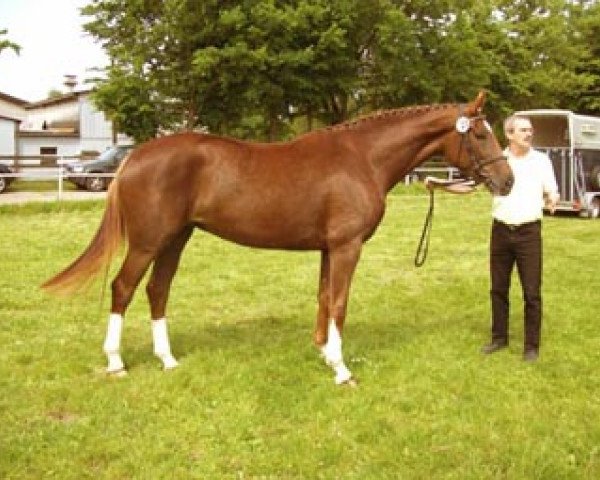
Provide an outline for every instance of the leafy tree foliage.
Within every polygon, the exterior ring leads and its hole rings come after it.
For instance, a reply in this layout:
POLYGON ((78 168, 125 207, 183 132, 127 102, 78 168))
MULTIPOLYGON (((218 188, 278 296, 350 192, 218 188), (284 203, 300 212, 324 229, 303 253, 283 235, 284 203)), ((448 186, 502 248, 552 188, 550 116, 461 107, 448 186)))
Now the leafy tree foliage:
POLYGON ((6 30, 8 29, 0 29, 0 53, 4 50, 9 48, 13 50, 15 53, 19 54, 20 52, 20 46, 17 44, 8 40, 9 39, 3 39, 2 37, 6 36, 8 31, 6 30))
POLYGON ((94 0, 82 11, 92 19, 84 28, 103 44, 112 61, 104 79, 98 81, 94 97, 99 107, 115 120, 120 130, 140 140, 160 132, 207 127, 212 132, 252 138, 277 139, 296 133, 295 118, 305 118, 307 126, 338 123, 361 112, 410 104, 469 100, 481 87, 490 90, 492 119, 499 119, 511 110, 544 106, 598 111, 600 9, 597 0, 493 0, 486 2, 471 0, 94 0))
POLYGON ((586 86, 588 79, 577 72, 577 66, 585 60, 587 48, 571 21, 572 9, 568 2, 561 0, 531 1, 517 1, 500 0, 494 6, 492 27, 496 30, 492 38, 496 43, 486 45, 486 50, 493 52, 496 61, 489 87, 495 96, 499 112, 503 114, 515 109, 524 109, 540 107, 553 108, 566 108, 570 106, 567 101, 573 91, 580 90, 586 86))
POLYGON ((569 97, 570 101, 569 107, 582 113, 600 116, 600 3, 596 2, 581 2, 580 8, 576 20, 583 43, 588 47, 585 60, 577 68, 577 72, 587 78, 587 88, 574 90, 569 97))

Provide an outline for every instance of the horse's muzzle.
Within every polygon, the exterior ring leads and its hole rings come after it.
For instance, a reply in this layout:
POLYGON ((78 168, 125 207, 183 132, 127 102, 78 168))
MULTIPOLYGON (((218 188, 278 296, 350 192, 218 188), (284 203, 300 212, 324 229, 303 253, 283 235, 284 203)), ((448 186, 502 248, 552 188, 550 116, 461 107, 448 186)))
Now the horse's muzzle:
POLYGON ((490 177, 485 177, 484 183, 488 189, 492 194, 497 195, 504 196, 509 194, 512 189, 514 182, 514 177, 511 171, 510 174, 506 179, 502 181, 498 181, 490 177))
POLYGON ((508 195, 511 191, 514 184, 514 177, 512 173, 511 173, 510 177, 505 181, 503 186, 501 189, 500 194, 503 195, 508 195))

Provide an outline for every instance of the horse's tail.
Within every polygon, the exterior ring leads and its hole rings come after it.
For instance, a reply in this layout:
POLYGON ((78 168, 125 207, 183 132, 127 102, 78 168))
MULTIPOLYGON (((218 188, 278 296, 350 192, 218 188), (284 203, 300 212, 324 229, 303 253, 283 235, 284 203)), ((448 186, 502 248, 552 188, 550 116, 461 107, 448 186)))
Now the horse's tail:
POLYGON ((86 287, 94 277, 96 277, 103 267, 107 268, 125 237, 124 220, 119 206, 118 191, 118 177, 109 186, 105 211, 100 225, 94 237, 83 253, 65 269, 44 283, 41 288, 52 293, 67 295, 74 293, 86 287))

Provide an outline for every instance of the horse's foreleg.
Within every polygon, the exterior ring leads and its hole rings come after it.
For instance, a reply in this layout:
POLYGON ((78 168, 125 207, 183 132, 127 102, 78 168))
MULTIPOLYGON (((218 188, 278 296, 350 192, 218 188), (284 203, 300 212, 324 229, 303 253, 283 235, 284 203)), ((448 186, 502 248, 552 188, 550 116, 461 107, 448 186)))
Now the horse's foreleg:
POLYGON ((187 227, 170 243, 162 250, 155 260, 151 276, 146 288, 151 312, 154 353, 162 362, 165 370, 177 367, 178 363, 172 354, 167 330, 166 309, 171 282, 178 267, 181 253, 193 230, 193 227, 187 227))
POLYGON ((161 319, 152 320, 152 332, 154 349, 154 353, 161 361, 165 370, 169 370, 175 368, 179 365, 177 361, 172 354, 168 335, 166 317, 159 318, 161 319))
POLYGON ((117 375, 121 375, 125 373, 124 365, 120 353, 121 336, 124 312, 129 304, 137 286, 152 259, 152 254, 135 252, 130 249, 120 271, 112 282, 112 300, 111 313, 109 317, 107 330, 103 348, 108 360, 107 373, 117 375))
POLYGON ((330 318, 329 313, 330 284, 329 275, 329 253, 326 251, 322 251, 321 256, 320 276, 318 294, 318 311, 314 334, 313 337, 314 342, 317 347, 321 347, 326 343, 327 339, 328 319, 330 318))
POLYGON ((320 348, 326 363, 332 367, 335 373, 335 384, 349 383, 354 385, 352 374, 344 362, 342 350, 342 332, 345 319, 349 292, 353 274, 360 255, 362 242, 357 240, 330 251, 330 267, 329 271, 330 285, 329 312, 330 316, 327 333, 327 343, 320 348))

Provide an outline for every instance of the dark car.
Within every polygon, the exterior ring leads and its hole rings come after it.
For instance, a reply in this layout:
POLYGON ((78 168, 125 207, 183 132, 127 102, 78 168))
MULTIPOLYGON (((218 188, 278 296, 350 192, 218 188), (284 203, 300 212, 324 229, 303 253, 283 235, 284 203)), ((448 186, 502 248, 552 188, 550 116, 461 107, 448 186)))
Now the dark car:
POLYGON ((122 161, 134 147, 133 145, 112 146, 101 154, 95 160, 74 162, 65 165, 67 179, 79 187, 92 191, 101 191, 106 190, 113 177, 106 175, 116 171, 122 161), (104 174, 96 176, 92 174, 104 174))
POLYGON ((11 169, 6 165, 0 163, 0 193, 4 192, 11 182, 15 181, 15 177, 9 177, 2 175, 5 174, 9 174, 13 173, 11 169))

